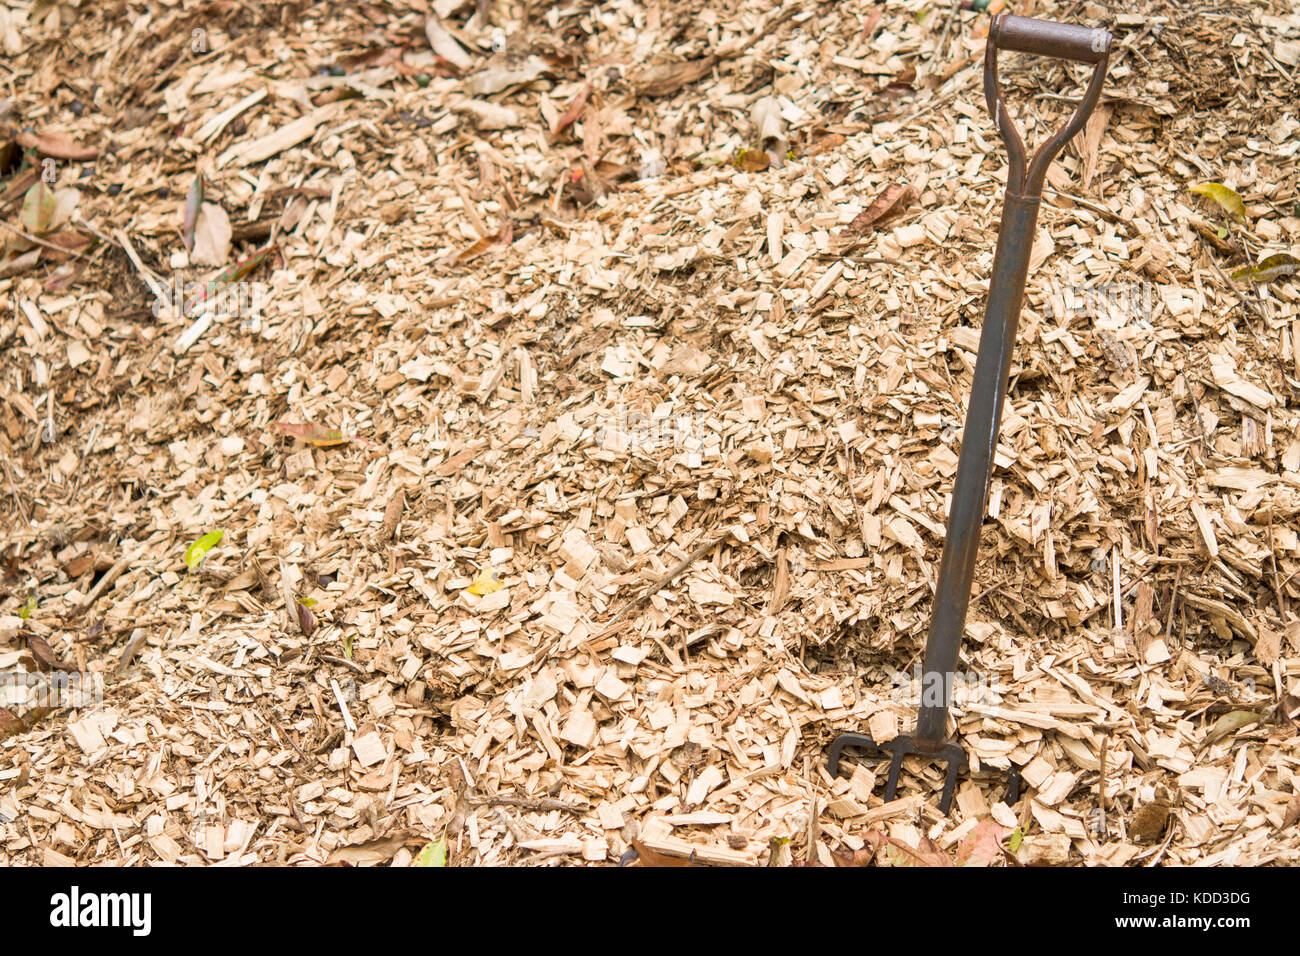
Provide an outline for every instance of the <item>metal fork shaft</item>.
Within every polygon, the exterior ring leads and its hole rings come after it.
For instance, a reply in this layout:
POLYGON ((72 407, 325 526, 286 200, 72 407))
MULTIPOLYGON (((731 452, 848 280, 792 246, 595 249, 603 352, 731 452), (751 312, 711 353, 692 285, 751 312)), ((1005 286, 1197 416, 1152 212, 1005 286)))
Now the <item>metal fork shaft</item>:
POLYGON ((938 747, 945 741, 947 713, 952 701, 953 681, 969 603, 987 495, 1016 336, 1039 206, 1038 198, 1008 195, 1003 213, 957 469, 923 671, 921 704, 916 731, 917 745, 938 747))

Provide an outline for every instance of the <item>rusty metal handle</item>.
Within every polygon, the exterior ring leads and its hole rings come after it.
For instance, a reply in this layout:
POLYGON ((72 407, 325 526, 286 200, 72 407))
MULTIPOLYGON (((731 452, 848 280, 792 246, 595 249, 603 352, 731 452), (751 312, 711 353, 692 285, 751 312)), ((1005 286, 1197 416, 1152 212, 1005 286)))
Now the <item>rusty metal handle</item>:
POLYGON ((1003 14, 995 17, 990 27, 985 54, 984 87, 986 102, 1007 147, 1009 160, 1008 196, 1040 197, 1047 168, 1066 143, 1081 130, 1099 101, 1108 66, 1111 37, 1106 31, 1003 14), (998 81, 997 54, 1000 48, 1081 61, 1094 64, 1094 71, 1084 95, 1074 113, 1063 127, 1043 143, 1027 165, 1024 143, 1004 103, 998 81))
POLYGON ((1108 54, 1111 42, 1111 35, 1105 30, 1011 15, 1003 15, 994 20, 989 31, 989 41, 999 48, 1014 51, 1086 63, 1098 63, 1108 54))

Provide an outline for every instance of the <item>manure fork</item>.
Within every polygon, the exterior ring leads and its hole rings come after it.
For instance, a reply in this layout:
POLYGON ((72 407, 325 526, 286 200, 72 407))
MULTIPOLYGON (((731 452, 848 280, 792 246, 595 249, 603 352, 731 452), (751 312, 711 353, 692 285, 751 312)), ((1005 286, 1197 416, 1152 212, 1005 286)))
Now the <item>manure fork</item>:
MULTIPOLYGON (((985 52, 984 91, 988 106, 1009 153, 1009 168, 1006 195, 952 498, 924 662, 916 732, 879 743, 860 733, 844 733, 833 740, 827 759, 832 777, 837 773, 842 752, 848 748, 892 753, 884 800, 894 800, 903 758, 910 753, 930 757, 948 764, 939 810, 949 812, 957 778, 967 759, 961 745, 947 738, 947 718, 952 699, 954 672, 964 631, 987 496, 1045 174, 1050 164, 1069 139, 1081 130, 1098 102, 1107 69, 1111 36, 1104 30, 1001 14, 991 21, 985 52), (1009 50, 1095 65, 1093 75, 1075 112, 1061 129, 1045 141, 1027 164, 1024 143, 1004 104, 998 82, 997 51, 1009 50)), ((1019 779, 1013 768, 1010 801, 1017 799, 1019 779)))

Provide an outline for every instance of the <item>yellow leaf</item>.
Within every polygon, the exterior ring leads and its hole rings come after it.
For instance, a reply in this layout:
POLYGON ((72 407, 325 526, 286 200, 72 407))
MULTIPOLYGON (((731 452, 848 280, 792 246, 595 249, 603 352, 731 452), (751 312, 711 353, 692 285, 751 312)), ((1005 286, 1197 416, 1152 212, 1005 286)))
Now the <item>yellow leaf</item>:
POLYGON ((503 588, 502 577, 500 572, 490 566, 480 571, 468 588, 468 592, 481 596, 491 594, 503 588))
POLYGON ((1228 213, 1243 219, 1246 217, 1246 207, 1241 197, 1235 191, 1221 183, 1211 182, 1189 187, 1190 191, 1203 195, 1211 199, 1228 213))
POLYGON ((1238 281, 1245 279, 1258 283, 1263 283, 1283 277, 1300 273, 1300 260, 1287 253, 1277 253, 1264 259, 1256 266, 1248 266, 1234 271, 1231 275, 1232 279, 1238 281))

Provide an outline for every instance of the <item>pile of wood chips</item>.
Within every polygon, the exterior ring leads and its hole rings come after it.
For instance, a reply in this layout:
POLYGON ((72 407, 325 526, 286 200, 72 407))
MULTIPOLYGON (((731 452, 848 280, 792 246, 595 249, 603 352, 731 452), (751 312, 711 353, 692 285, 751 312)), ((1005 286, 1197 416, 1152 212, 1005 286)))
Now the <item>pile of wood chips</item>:
MULTIPOLYGON (((40 711, 12 703, 0 712, 0 863, 407 862, 445 834, 453 865, 613 863, 630 848, 712 864, 829 863, 882 841, 943 855, 974 833, 995 832, 997 863, 1247 865, 1300 859, 1300 282, 1291 274, 1258 284, 1229 275, 1274 253, 1299 254, 1300 15, 1287 0, 1240 4, 1022 2, 1015 13, 1110 27, 1116 43, 1103 107, 1049 175, 994 476, 953 719, 973 765, 949 818, 934 809, 942 768, 907 763, 898 801, 882 805, 873 762, 831 779, 824 747, 848 728, 887 738, 909 727, 1006 175, 1006 155, 982 101, 983 13, 952 12, 949 0, 500 2, 445 0, 304 4, 113 0, 9 7, 0 22, 12 90, 8 121, 98 149, 97 160, 55 164, 88 250, 4 271, 0 342, 0 670, 75 674, 102 688, 102 705, 40 711), (239 274, 241 306, 227 317, 162 301, 175 286, 239 274), (1221 182, 1245 200, 1237 216, 1190 190, 1221 182), (1025 794, 1008 807, 1000 771, 1021 767, 1025 794), (200 174, 205 205, 196 225, 184 206, 200 174), (186 548, 216 529, 225 535, 205 556, 186 548)), ((1085 68, 1004 54, 1002 83, 1031 145, 1060 123, 1081 91, 1085 68)))

